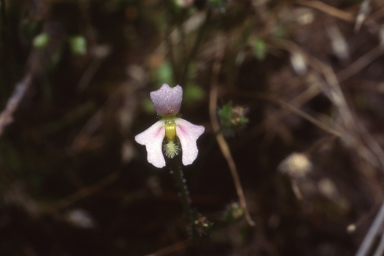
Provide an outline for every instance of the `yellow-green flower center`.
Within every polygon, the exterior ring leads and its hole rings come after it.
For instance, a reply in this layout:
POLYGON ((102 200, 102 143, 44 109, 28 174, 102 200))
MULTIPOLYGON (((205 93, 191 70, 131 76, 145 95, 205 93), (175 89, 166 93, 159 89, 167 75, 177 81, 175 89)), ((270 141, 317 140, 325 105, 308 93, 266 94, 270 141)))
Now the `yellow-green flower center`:
POLYGON ((165 123, 165 137, 167 142, 173 141, 173 142, 175 141, 176 133, 176 115, 165 115, 161 117, 163 118, 162 119, 165 123))
POLYGON ((176 134, 176 124, 173 122, 166 122, 165 127, 165 136, 168 142, 169 141, 174 141, 176 134))
POLYGON ((176 140, 176 115, 164 115, 163 117, 162 115, 162 119, 165 123, 165 135, 166 141, 163 147, 164 152, 167 157, 172 158, 177 155, 180 151, 180 146, 179 146, 177 141, 176 140))

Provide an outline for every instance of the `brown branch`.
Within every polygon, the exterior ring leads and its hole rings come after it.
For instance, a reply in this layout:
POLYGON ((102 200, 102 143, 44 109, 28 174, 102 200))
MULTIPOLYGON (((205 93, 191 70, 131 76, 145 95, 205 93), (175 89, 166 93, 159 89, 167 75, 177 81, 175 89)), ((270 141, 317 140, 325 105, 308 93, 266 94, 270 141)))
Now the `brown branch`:
POLYGON ((356 74, 375 60, 381 56, 384 52, 384 48, 380 45, 379 45, 374 48, 351 64, 346 68, 338 72, 336 75, 338 79, 339 83, 346 80, 356 74))
MULTIPOLYGON (((380 167, 381 171, 384 171, 384 152, 376 141, 356 119, 352 113, 347 103, 343 93, 340 87, 339 80, 332 67, 316 58, 302 51, 298 45, 291 41, 285 40, 275 44, 278 48, 284 49, 290 52, 295 51, 300 51, 300 53, 304 55, 308 63, 313 69, 322 74, 326 83, 322 84, 319 84, 322 91, 331 101, 337 108, 338 111, 341 118, 343 132, 343 137, 353 138, 353 144, 361 146, 366 151, 360 155, 375 167, 380 167)), ((359 66, 363 68, 363 64, 368 62, 365 60, 360 62, 359 60, 355 63, 364 63, 360 64, 356 64, 355 68, 359 66)), ((379 50, 374 48, 368 55, 370 60, 370 55, 375 56, 372 54, 379 50)))
POLYGON ((343 11, 334 7, 328 5, 319 1, 302 1, 300 0, 296 2, 296 3, 304 6, 311 7, 318 10, 328 14, 334 17, 350 22, 354 22, 355 19, 353 14, 343 11))
POLYGON ((217 134, 216 139, 219 145, 220 149, 226 160, 229 166, 235 185, 236 189, 240 202, 240 206, 244 209, 245 213, 245 217, 249 225, 254 226, 255 224, 252 219, 249 212, 240 180, 235 163, 233 159, 228 145, 223 135, 220 131, 220 127, 219 122, 216 115, 217 106, 218 90, 218 77, 221 67, 221 62, 223 58, 225 47, 220 45, 217 50, 215 61, 213 66, 211 82, 211 86, 209 102, 209 109, 211 122, 214 132, 217 134))
MULTIPOLYGON (((261 132, 266 131, 268 131, 271 127, 272 129, 272 124, 268 121, 272 119, 274 120, 273 125, 277 125, 285 116, 291 113, 282 107, 280 109, 276 110, 270 114, 269 113, 268 118, 266 118, 259 124, 253 127, 245 136, 249 138, 252 138, 258 136, 261 132)), ((321 92, 319 88, 315 85, 312 85, 299 95, 292 99, 289 103, 298 107, 305 104, 306 103, 316 96, 321 92)))
POLYGON ((276 97, 277 96, 261 93, 257 93, 248 91, 244 91, 242 92, 238 92, 239 95, 243 97, 248 97, 261 99, 270 101, 283 107, 293 113, 303 118, 327 132, 333 135, 342 137, 341 136, 340 132, 336 130, 329 127, 316 119, 312 117, 308 114, 301 110, 297 107, 283 100, 276 97))
POLYGON ((320 140, 320 141, 317 142, 307 150, 303 153, 304 155, 308 156, 312 154, 320 149, 325 145, 332 142, 340 137, 336 135, 334 135, 329 137, 320 140))

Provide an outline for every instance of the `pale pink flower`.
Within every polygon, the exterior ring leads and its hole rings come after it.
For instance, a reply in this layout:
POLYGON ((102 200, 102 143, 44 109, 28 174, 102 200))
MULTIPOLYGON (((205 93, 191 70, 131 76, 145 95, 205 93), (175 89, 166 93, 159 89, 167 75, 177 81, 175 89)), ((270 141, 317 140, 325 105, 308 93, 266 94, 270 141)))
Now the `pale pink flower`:
POLYGON ((188 165, 192 164, 198 155, 198 151, 196 142, 205 129, 203 126, 195 125, 181 118, 175 116, 179 111, 181 106, 183 90, 179 85, 172 88, 165 84, 163 84, 159 90, 151 92, 150 95, 152 101, 158 114, 160 115, 162 119, 143 132, 135 136, 135 140, 140 144, 146 146, 148 162, 152 164, 157 168, 161 168, 165 166, 165 161, 163 153, 163 142, 165 137, 168 144, 166 144, 167 156, 171 155, 171 158, 178 153, 178 146, 173 134, 177 136, 180 142, 182 150, 182 161, 184 165, 188 165))

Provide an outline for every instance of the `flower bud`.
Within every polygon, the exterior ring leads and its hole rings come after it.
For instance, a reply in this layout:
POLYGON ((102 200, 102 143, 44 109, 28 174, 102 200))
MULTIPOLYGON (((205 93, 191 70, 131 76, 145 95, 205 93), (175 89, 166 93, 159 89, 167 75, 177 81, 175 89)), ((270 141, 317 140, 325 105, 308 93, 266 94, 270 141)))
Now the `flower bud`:
POLYGON ((244 208, 243 208, 237 203, 231 203, 227 208, 224 213, 224 220, 228 222, 235 222, 241 219, 244 215, 244 208))
POLYGON ((229 102, 220 109, 219 108, 218 114, 220 119, 221 127, 222 131, 224 135, 229 136, 233 135, 240 130, 245 127, 246 123, 248 122, 248 118, 245 117, 247 110, 246 108, 239 106, 232 106, 232 102, 229 102))

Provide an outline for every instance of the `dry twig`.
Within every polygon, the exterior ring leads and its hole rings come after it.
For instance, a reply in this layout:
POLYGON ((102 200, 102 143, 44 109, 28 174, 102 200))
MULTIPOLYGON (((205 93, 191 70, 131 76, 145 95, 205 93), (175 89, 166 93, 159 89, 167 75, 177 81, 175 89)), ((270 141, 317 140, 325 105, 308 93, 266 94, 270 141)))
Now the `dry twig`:
POLYGON ((328 5, 319 1, 300 1, 302 0, 295 2, 298 4, 305 6, 314 8, 330 15, 337 18, 350 22, 354 22, 354 15, 350 13, 343 11, 334 7, 328 5))
POLYGON ((311 116, 292 104, 284 101, 284 100, 277 98, 276 96, 262 93, 258 93, 246 91, 242 91, 244 92, 239 92, 239 95, 243 97, 248 97, 261 99, 270 101, 274 103, 279 105, 289 111, 303 118, 322 129, 327 132, 333 135, 337 136, 341 136, 340 132, 336 130, 329 127, 311 116))
POLYGON ((237 194, 238 194, 240 202, 240 206, 245 209, 245 217, 249 225, 254 226, 255 224, 252 219, 249 212, 240 180, 235 163, 233 159, 228 145, 223 135, 220 131, 220 127, 219 122, 216 115, 217 106, 218 82, 218 77, 221 67, 221 62, 223 58, 225 47, 221 45, 217 49, 215 61, 213 66, 211 82, 211 86, 209 102, 209 110, 211 122, 214 132, 217 133, 216 138, 220 148, 223 154, 226 159, 230 169, 235 185, 237 194))
POLYGON ((5 127, 10 124, 13 120, 13 115, 20 103, 26 92, 30 86, 32 78, 30 74, 27 74, 25 78, 18 84, 17 84, 15 89, 12 95, 8 101, 5 109, 0 115, 0 136, 1 136, 3 132, 5 127))
POLYGON ((378 45, 367 53, 348 66, 348 67, 340 71, 336 74, 337 77, 339 82, 345 81, 346 80, 356 74, 375 60, 380 57, 384 52, 384 48, 380 45, 378 45))
MULTIPOLYGON (((360 149, 360 155, 368 161, 372 166, 379 167, 384 171, 384 153, 379 144, 372 137, 361 124, 357 121, 349 107, 340 86, 338 78, 331 66, 304 52, 301 48, 291 41, 282 41, 276 46, 289 51, 300 51, 305 57, 309 65, 323 76, 326 83, 319 83, 320 88, 323 92, 335 106, 339 114, 341 126, 338 129, 344 139, 349 141, 349 144, 354 147, 360 149)), ((355 66, 363 66, 361 64, 355 66)), ((367 61, 363 62, 367 64, 367 61)))
POLYGON ((375 239, 378 234, 382 228, 384 224, 384 201, 372 224, 368 232, 363 241, 356 254, 356 256, 367 256, 375 239))
POLYGON ((317 142, 307 150, 303 153, 304 155, 308 156, 312 154, 320 149, 325 145, 332 142, 338 138, 340 137, 336 135, 335 135, 333 136, 332 136, 322 139, 321 140, 317 142))
POLYGON ((70 195, 63 199, 55 203, 54 203, 46 208, 46 212, 53 213, 59 210, 72 204, 77 201, 89 196, 99 191, 106 186, 116 181, 119 176, 119 172, 114 172, 96 183, 88 187, 83 188, 70 195))
POLYGON ((154 253, 146 255, 147 256, 162 256, 182 250, 186 248, 191 242, 191 240, 186 240, 172 245, 159 250, 154 253))
MULTIPOLYGON (((264 131, 268 131, 271 127, 271 122, 269 122, 269 120, 273 120, 273 124, 275 125, 287 115, 290 113, 283 108, 276 110, 267 116, 269 118, 265 118, 262 122, 251 129, 245 136, 248 138, 253 138, 257 136, 259 134, 264 131)), ((313 85, 310 86, 310 87, 290 101, 289 104, 296 106, 299 108, 300 106, 306 103, 316 96, 321 92, 317 86, 313 85)))

